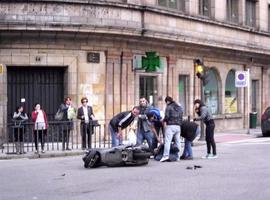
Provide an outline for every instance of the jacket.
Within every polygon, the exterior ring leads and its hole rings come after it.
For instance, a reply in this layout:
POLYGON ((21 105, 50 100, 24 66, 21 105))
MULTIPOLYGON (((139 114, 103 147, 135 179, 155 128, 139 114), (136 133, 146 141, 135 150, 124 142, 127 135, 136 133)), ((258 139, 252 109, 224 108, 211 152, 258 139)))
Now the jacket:
POLYGON ((174 102, 171 102, 171 103, 167 105, 165 112, 164 122, 168 123, 166 124, 169 125, 177 125, 181 126, 183 115, 183 110, 181 106, 174 102))
POLYGON ((110 121, 110 123, 109 123, 115 132, 119 132, 118 131, 119 126, 121 129, 125 129, 127 127, 133 122, 134 118, 135 118, 131 112, 132 111, 125 111, 127 112, 122 112, 113 117, 110 121))
POLYGON ((196 131, 198 127, 198 126, 199 125, 194 122, 187 121, 183 121, 181 127, 181 136, 191 142, 196 138, 196 131))
MULTIPOLYGON (((48 129, 48 122, 47 117, 45 111, 41 110, 43 114, 45 123, 45 129, 48 129)), ((38 113, 34 111, 33 111, 31 115, 33 122, 36 123, 36 121, 38 113)))
POLYGON ((197 113, 199 116, 199 117, 195 119, 197 120, 203 120, 203 122, 207 124, 210 120, 214 120, 213 119, 211 112, 208 110, 207 106, 203 105, 205 106, 201 106, 199 109, 199 112, 197 113))
MULTIPOLYGON (((77 114, 77 119, 80 119, 81 121, 81 123, 85 123, 84 112, 83 113, 83 108, 82 106, 78 109, 77 114)), ((93 110, 91 106, 87 106, 88 115, 89 121, 94 119, 91 118, 93 117, 91 116, 94 115, 93 112, 93 110)))
POLYGON ((150 110, 152 107, 153 106, 149 106, 143 107, 145 106, 139 106, 140 113, 138 119, 138 129, 140 130, 144 130, 144 132, 151 131, 151 126, 150 128, 151 123, 148 120, 146 115, 150 110))

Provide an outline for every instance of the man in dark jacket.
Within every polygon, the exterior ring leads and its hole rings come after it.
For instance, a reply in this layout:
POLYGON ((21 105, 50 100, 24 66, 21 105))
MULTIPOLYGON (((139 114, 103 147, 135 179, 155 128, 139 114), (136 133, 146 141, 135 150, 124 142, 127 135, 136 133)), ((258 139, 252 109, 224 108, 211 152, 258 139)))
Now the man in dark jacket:
POLYGON ((80 127, 81 127, 82 145, 82 149, 85 149, 86 147, 86 140, 87 142, 88 148, 91 148, 91 139, 93 132, 93 125, 94 115, 93 110, 91 106, 87 105, 88 101, 89 100, 85 97, 84 96, 81 100, 82 105, 78 110, 77 115, 77 119, 80 119, 81 121, 80 127))
POLYGON ((197 123, 188 121, 183 121, 181 127, 181 135, 184 139, 185 137, 185 144, 183 153, 181 157, 179 158, 182 160, 191 160, 193 159, 192 146, 191 147, 192 142, 200 133, 200 128, 197 123))
POLYGON ((138 107, 134 107, 131 111, 122 112, 113 117, 110 121, 109 126, 109 132, 111 133, 112 143, 112 147, 117 146, 122 144, 122 130, 129 126, 133 121, 135 117, 137 117, 139 114, 139 109, 138 107))
MULTIPOLYGON (((181 131, 180 127, 182 122, 183 108, 175 102, 172 97, 168 96, 164 99, 167 105, 165 112, 164 122, 165 134, 165 143, 163 156, 160 161, 161 162, 168 161, 169 159, 169 155, 171 143, 173 138, 178 149, 180 150, 181 146, 180 135, 181 131)), ((178 153, 178 160, 180 156, 178 153)))
POLYGON ((137 145, 141 145, 142 144, 144 140, 146 140, 150 149, 153 150, 153 141, 154 135, 152 131, 151 124, 148 119, 147 116, 147 114, 152 107, 153 106, 148 105, 148 100, 147 102, 146 98, 142 97, 139 101, 139 110, 140 112, 138 118, 137 138, 137 145))

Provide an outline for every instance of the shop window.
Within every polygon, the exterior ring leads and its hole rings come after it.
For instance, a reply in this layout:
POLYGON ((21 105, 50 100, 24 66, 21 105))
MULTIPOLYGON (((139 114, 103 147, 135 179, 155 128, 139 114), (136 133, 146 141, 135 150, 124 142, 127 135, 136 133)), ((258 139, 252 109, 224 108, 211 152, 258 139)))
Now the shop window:
POLYGON ((200 15, 210 17, 211 15, 211 0, 199 0, 199 13, 200 15))
POLYGON ((238 99, 237 88, 235 86, 235 70, 230 70, 228 74, 227 75, 225 89, 225 113, 237 113, 238 111, 238 106, 237 108, 238 103, 238 99))
POLYGON ((168 8, 175 9, 179 10, 183 12, 185 11, 185 1, 187 0, 158 0, 157 2, 159 6, 167 7, 168 8))
POLYGON ((189 102, 188 104, 189 100, 189 94, 188 90, 189 86, 189 76, 187 75, 180 75, 179 78, 178 86, 179 96, 179 102, 183 108, 184 112, 184 115, 187 115, 188 113, 188 108, 189 102))
POLYGON ((256 0, 246 0, 246 25, 252 27, 256 27, 256 0))
POLYGON ((217 71, 213 68, 212 67, 209 71, 208 76, 208 80, 204 88, 204 94, 205 102, 212 114, 218 114, 219 112, 219 92, 220 80, 219 82, 217 71))
POLYGON ((231 22, 238 23, 239 7, 239 0, 227 0, 227 20, 231 22))

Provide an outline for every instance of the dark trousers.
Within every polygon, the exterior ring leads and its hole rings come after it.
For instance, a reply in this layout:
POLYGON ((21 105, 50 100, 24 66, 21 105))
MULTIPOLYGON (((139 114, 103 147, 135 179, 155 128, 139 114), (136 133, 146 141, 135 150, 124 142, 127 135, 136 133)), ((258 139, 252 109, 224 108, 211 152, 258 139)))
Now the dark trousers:
POLYGON ((38 141, 42 142, 41 143, 41 149, 44 150, 45 138, 47 132, 46 128, 45 130, 34 130, 34 135, 35 149, 38 150, 38 141))
POLYGON ((214 134, 215 124, 213 120, 209 121, 211 122, 206 123, 206 136, 205 140, 206 138, 207 149, 207 153, 210 154, 211 152, 211 146, 212 148, 213 154, 216 155, 216 146, 214 138, 214 134))
POLYGON ((85 149, 86 147, 91 148, 92 136, 93 132, 93 128, 91 125, 91 128, 89 123, 81 123, 81 128, 82 144, 82 148, 85 149), (86 140, 87 142, 87 147, 86 144, 86 140))
POLYGON ((14 136, 15 142, 23 142, 24 130, 23 126, 22 128, 14 128, 14 136))

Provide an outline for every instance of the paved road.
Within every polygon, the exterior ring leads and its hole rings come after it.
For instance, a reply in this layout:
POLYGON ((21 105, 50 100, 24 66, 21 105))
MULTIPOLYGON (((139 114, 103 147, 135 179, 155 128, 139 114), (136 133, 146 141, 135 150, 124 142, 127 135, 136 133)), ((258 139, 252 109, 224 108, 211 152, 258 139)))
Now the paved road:
POLYGON ((173 200, 177 200, 181 199, 188 200, 239 200, 243 199, 248 200, 266 200, 270 198, 270 141, 262 138, 247 141, 218 144, 219 158, 214 160, 206 160, 199 158, 205 154, 205 146, 200 146, 194 147, 194 152, 197 157, 192 161, 183 161, 171 163, 161 163, 154 161, 150 161, 149 165, 141 167, 111 168, 104 167, 96 169, 84 169, 82 163, 80 156, 73 157, 59 158, 0 160, 0 200, 41 200, 45 199, 60 200, 66 199, 87 200, 121 199, 136 200, 141 199, 152 200, 156 199, 173 200), (200 165, 204 168, 194 170, 187 170, 187 166, 200 165))

